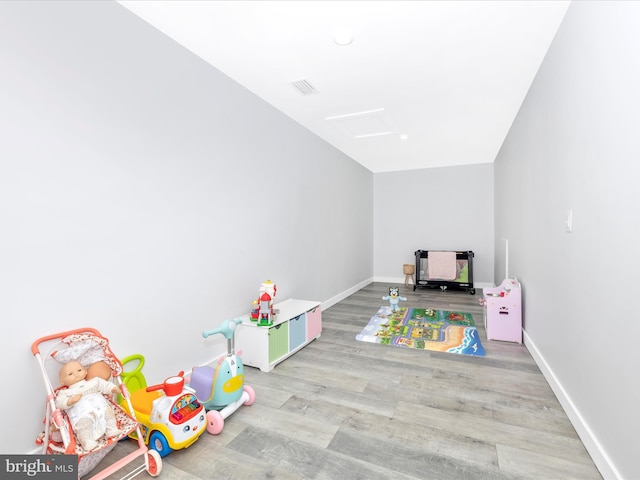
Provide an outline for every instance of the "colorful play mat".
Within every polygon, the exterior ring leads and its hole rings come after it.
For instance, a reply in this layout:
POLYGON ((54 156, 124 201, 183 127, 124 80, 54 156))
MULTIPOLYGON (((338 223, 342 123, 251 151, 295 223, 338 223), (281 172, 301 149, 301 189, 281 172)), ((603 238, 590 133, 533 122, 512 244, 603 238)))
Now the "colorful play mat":
POLYGON ((390 306, 382 306, 360 333, 356 336, 356 340, 366 342, 409 348, 479 356, 484 356, 485 352, 480 340, 472 315, 468 313, 422 308, 402 308, 393 313, 390 306))

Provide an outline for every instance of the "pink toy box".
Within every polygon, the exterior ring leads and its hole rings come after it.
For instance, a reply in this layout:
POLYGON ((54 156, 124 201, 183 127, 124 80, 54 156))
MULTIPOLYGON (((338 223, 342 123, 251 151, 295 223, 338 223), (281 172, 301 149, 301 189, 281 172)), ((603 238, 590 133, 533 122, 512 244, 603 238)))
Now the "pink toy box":
POLYGON ((508 278, 502 281, 500 286, 493 288, 484 288, 483 291, 485 308, 484 313, 485 327, 488 340, 497 340, 522 343, 522 321, 521 288, 520 284, 516 278, 508 278))

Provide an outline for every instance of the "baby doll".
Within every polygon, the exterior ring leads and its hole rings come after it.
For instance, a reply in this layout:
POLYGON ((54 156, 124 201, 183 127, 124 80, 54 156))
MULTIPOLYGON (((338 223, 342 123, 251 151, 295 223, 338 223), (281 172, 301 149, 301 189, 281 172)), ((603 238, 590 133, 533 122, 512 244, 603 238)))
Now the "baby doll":
POLYGON ((112 383, 98 377, 87 380, 87 370, 79 361, 72 361, 63 365, 60 370, 59 379, 61 384, 67 387, 59 390, 55 402, 57 407, 66 411, 79 443, 85 451, 90 451, 98 445, 98 440, 104 435, 111 437, 120 434, 114 412, 109 403, 102 394, 108 394, 121 393, 120 388, 112 383))

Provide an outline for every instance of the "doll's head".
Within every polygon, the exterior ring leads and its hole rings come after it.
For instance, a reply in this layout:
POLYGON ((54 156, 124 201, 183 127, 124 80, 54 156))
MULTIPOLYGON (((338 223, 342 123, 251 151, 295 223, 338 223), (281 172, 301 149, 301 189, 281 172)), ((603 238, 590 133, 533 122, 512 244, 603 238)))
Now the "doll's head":
POLYGON ((72 361, 63 365, 60 370, 59 374, 59 378, 60 384, 66 386, 70 386, 80 381, 85 379, 87 375, 87 369, 83 367, 81 363, 77 361, 72 361))

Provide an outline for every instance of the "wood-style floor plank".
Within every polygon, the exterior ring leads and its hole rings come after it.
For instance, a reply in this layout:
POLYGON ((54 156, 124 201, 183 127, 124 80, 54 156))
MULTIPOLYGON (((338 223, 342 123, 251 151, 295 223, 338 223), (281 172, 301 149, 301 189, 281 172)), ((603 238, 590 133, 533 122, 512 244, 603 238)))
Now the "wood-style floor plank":
MULTIPOLYGON (((247 366, 246 382, 256 390, 256 400, 253 406, 243 407, 226 420, 223 432, 216 436, 205 433, 193 446, 166 456, 160 478, 204 480, 220 479, 407 480, 472 480, 598 480, 602 478, 553 393, 524 345, 486 340, 480 289, 474 296, 465 292, 400 286, 403 306, 451 310, 472 313, 487 355, 480 357, 414 350, 360 342, 354 338, 383 304, 390 284, 372 283, 323 312, 322 336, 267 373, 247 366)), ((133 449, 133 442, 122 442, 94 472, 133 449)), ((110 478, 121 478, 122 471, 110 478)))

